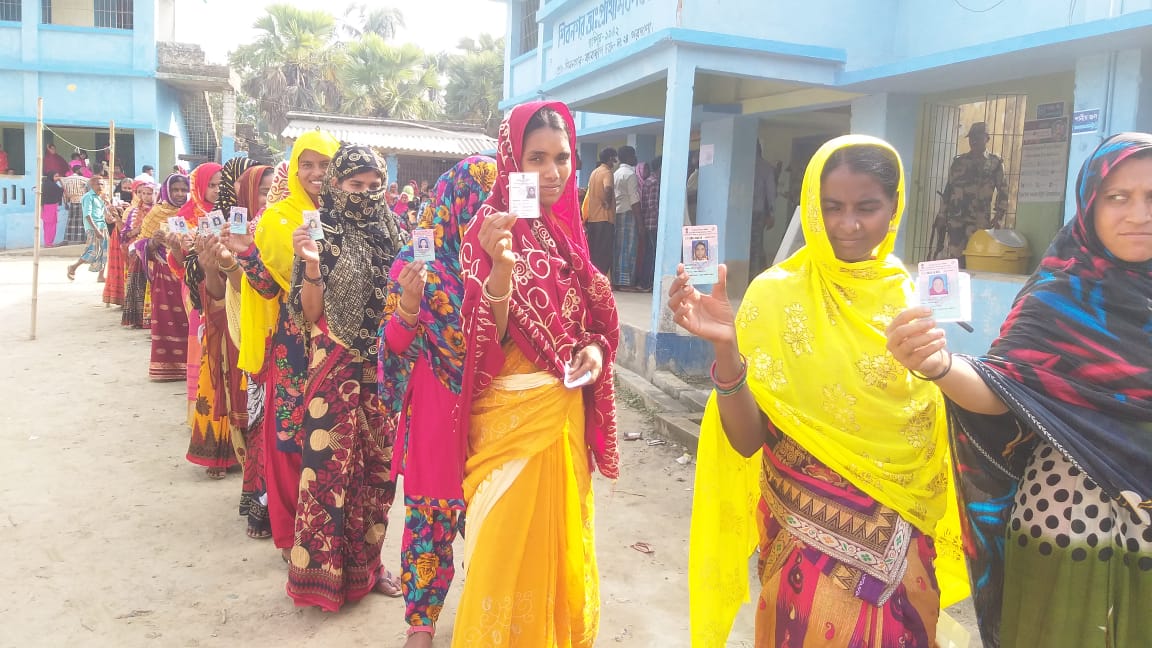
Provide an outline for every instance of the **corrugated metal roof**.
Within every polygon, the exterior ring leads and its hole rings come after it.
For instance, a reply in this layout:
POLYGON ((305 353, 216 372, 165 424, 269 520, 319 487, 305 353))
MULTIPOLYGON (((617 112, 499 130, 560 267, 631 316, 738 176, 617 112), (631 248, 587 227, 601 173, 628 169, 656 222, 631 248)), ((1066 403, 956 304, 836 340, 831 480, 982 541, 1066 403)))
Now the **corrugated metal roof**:
POLYGON ((327 131, 342 142, 363 145, 401 153, 440 155, 448 157, 462 157, 496 149, 497 141, 483 133, 446 129, 441 127, 405 121, 292 112, 288 114, 289 124, 281 134, 286 137, 295 138, 306 132, 318 129, 327 131))

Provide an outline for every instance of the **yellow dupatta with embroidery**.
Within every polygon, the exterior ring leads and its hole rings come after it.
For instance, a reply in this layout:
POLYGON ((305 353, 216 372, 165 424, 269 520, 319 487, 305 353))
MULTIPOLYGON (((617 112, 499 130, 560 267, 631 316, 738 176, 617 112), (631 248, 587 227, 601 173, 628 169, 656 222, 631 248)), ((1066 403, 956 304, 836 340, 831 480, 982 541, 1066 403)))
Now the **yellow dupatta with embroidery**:
MULTIPOLYGON (((887 351, 885 329, 894 317, 910 305, 914 285, 901 260, 892 255, 904 205, 903 167, 898 191, 896 215, 873 260, 856 263, 839 262, 824 230, 821 208, 821 175, 826 162, 839 148, 875 144, 899 156, 885 141, 853 134, 826 143, 813 157, 804 176, 801 200, 802 227, 806 243, 795 255, 757 277, 748 288, 736 318, 738 345, 748 364, 748 384, 760 408, 780 430, 837 473, 936 541, 936 569, 943 608, 968 596, 968 579, 960 544, 960 524, 950 463, 944 398, 934 384, 913 378, 887 351)), ((690 537, 689 580, 692 645, 696 648, 724 646, 740 604, 749 601, 748 560, 759 540, 755 515, 760 494, 761 452, 746 460, 731 447, 723 430, 714 392, 701 423, 690 537)))
MULTIPOLYGON (((310 150, 331 158, 340 146, 339 141, 326 132, 316 130, 304 133, 294 143, 288 169, 289 194, 286 198, 267 207, 256 228, 254 238, 262 262, 286 295, 291 288, 290 281, 295 254, 292 241, 293 231, 303 224, 303 211, 318 209, 298 179, 299 158, 303 151, 310 150)), ((263 368, 266 342, 276 325, 279 315, 280 301, 263 298, 250 284, 246 275, 241 279, 240 316, 239 368, 250 373, 257 373, 263 368)))

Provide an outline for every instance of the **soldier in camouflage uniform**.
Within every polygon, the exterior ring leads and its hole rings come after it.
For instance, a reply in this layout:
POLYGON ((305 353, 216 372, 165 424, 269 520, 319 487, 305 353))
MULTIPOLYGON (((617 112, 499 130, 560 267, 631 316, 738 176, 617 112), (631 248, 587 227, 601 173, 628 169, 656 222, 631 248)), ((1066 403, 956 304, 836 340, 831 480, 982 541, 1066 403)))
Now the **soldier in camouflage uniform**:
POLYGON ((1008 207, 1008 190, 1001 158, 986 152, 989 137, 985 122, 976 122, 971 126, 967 136, 971 151, 954 157, 950 167, 948 183, 944 191, 942 208, 946 222, 947 258, 957 258, 964 265, 963 252, 970 238, 977 230, 1001 227, 1008 207), (993 209, 991 202, 995 193, 995 205, 993 209))

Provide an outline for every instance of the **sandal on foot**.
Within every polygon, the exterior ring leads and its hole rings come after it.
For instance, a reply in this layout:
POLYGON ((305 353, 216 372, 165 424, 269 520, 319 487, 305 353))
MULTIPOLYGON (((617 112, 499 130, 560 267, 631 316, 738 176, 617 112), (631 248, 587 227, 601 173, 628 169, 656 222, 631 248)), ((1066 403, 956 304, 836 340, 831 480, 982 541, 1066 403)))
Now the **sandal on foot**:
POLYGON ((74 281, 75 279, 75 269, 71 268, 69 268, 67 272, 67 277, 69 281, 74 281))
POLYGON ((390 571, 381 566, 379 576, 376 584, 374 588, 375 591, 391 598, 398 598, 402 596, 402 590, 400 582, 390 571))
POLYGON ((206 473, 209 478, 215 480, 223 480, 226 476, 226 469, 222 468, 207 468, 206 473))
POLYGON ((265 529, 256 528, 249 526, 246 531, 248 537, 251 539, 261 540, 271 538, 272 534, 269 530, 265 529))

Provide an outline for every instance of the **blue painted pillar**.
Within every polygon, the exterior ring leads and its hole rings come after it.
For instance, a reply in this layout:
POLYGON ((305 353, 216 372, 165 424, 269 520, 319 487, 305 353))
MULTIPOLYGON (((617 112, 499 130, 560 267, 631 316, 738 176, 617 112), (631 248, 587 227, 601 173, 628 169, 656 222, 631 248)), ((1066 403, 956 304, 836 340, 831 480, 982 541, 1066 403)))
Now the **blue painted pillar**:
POLYGON ((1076 61, 1073 111, 1097 109, 1101 110, 1100 127, 1096 132, 1071 135, 1065 209, 1065 222, 1073 218, 1076 212, 1076 179, 1083 164, 1103 139, 1112 134, 1127 131, 1152 132, 1152 48, 1143 50, 1135 49, 1084 56, 1076 61))
POLYGON ((686 198, 685 184, 687 177, 694 91, 695 65, 681 52, 677 52, 668 68, 664 125, 659 220, 655 266, 657 280, 652 301, 650 328, 652 332, 675 332, 679 330, 673 321, 667 307, 667 291, 681 260, 682 228, 685 220, 686 198))
POLYGON ((598 158, 599 148, 596 143, 578 143, 578 154, 580 166, 578 173, 578 186, 586 188, 589 176, 599 163, 598 158))
POLYGON ((146 130, 138 129, 133 132, 134 138, 134 157, 136 168, 132 169, 124 168, 125 173, 130 176, 134 176, 140 174, 144 165, 152 165, 156 170, 156 178, 162 178, 166 176, 168 169, 160 165, 159 132, 155 130, 146 130))
POLYGON ((740 116, 706 122, 701 125, 700 145, 714 147, 714 162, 700 167, 697 218, 698 225, 717 225, 719 232, 719 259, 728 266, 728 296, 736 297, 742 295, 749 282, 751 215, 756 149, 759 122, 757 118, 740 116))
POLYGON ((656 145, 657 137, 653 134, 632 134, 627 136, 627 144, 636 149, 637 155, 638 162, 648 162, 657 156, 656 145))
POLYGON ((21 24, 21 59, 25 62, 34 62, 38 60, 39 54, 38 38, 42 7, 41 0, 21 0, 22 19, 21 24))
MULTIPOLYGON (((877 94, 858 98, 852 101, 851 132, 855 134, 866 134, 886 140, 898 151, 904 168, 906 194, 914 190, 913 185, 917 131, 920 115, 920 97, 915 95, 895 94, 877 94)), ((931 218, 933 215, 915 214, 907 211, 907 206, 912 202, 907 194, 905 198, 906 209, 896 243, 895 253, 904 258, 911 251, 906 248, 906 234, 910 229, 909 221, 914 218, 931 218)))
POLYGON ((396 182, 398 185, 398 190, 403 188, 399 186, 400 182, 400 172, 398 158, 394 153, 387 156, 386 161, 388 168, 388 172, 389 178, 386 182, 386 186, 392 182, 396 182))
POLYGON ((220 160, 222 163, 237 156, 235 137, 225 135, 221 138, 220 147, 221 145, 220 160))

